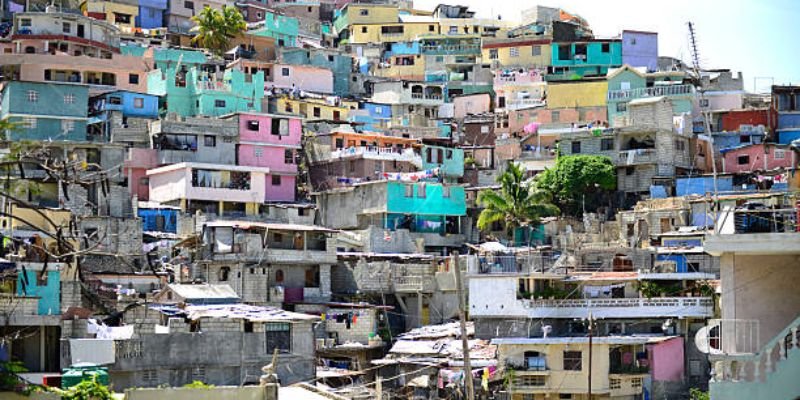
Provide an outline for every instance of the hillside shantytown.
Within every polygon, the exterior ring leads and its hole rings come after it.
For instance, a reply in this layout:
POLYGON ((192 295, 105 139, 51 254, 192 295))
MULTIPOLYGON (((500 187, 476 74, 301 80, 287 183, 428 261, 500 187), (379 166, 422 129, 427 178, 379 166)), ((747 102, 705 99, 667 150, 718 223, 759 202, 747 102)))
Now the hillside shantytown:
POLYGON ((745 91, 745 75, 698 57, 702 45, 693 22, 681 26, 691 52, 680 59, 663 55, 658 33, 620 28, 614 37, 597 35, 580 11, 524 3, 513 19, 481 16, 466 6, 442 3, 432 9, 415 8, 411 0, 57 0, 2 1, 0 37, 0 397, 48 399, 457 399, 474 400, 797 399, 800 394, 800 87, 776 82, 764 92, 745 91))

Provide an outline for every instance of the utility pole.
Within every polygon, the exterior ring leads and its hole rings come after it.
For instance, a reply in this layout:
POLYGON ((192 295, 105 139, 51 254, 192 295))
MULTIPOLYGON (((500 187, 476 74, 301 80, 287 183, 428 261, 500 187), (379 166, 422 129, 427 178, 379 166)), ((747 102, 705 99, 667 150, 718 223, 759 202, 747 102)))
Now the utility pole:
POLYGON ((472 371, 470 361, 470 351, 466 326, 466 316, 464 308, 464 293, 460 268, 458 264, 458 259, 459 255, 457 251, 451 253, 453 261, 459 308, 460 329, 461 333, 464 368, 466 391, 466 400, 474 400, 474 384, 472 376, 472 371))
POLYGON ((592 344, 594 323, 594 319, 592 314, 590 310, 588 320, 588 383, 588 400, 592 400, 592 348, 592 344))

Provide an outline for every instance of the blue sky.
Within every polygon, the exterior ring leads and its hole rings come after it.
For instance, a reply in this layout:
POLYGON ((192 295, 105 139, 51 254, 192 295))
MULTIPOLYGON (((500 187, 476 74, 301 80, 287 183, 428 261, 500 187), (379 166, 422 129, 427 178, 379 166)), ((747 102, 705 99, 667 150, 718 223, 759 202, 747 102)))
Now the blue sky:
MULTIPOLYGON (((415 8, 431 10, 439 3, 467 5, 481 17, 500 16, 507 20, 518 20, 521 9, 539 4, 547 6, 560 7, 587 19, 596 35, 606 37, 617 36, 624 28, 659 32, 659 55, 678 57, 688 61, 690 57, 686 22, 690 20, 695 23, 702 68, 726 68, 743 73, 746 90, 753 90, 754 78, 759 77, 774 78, 774 84, 800 84, 800 12, 800 1, 794 0, 673 0, 669 2, 657 2, 642 0, 549 0, 537 2, 510 0, 414 0, 415 8)), ((769 79, 757 79, 758 89, 763 89, 773 82, 769 79)))

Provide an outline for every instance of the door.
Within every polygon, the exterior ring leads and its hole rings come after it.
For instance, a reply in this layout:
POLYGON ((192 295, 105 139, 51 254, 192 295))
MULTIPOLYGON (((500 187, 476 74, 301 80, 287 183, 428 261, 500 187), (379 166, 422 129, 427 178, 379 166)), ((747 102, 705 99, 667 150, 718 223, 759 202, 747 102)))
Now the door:
POLYGON ((77 27, 77 36, 81 38, 83 38, 85 35, 85 29, 84 25, 80 24, 77 27))

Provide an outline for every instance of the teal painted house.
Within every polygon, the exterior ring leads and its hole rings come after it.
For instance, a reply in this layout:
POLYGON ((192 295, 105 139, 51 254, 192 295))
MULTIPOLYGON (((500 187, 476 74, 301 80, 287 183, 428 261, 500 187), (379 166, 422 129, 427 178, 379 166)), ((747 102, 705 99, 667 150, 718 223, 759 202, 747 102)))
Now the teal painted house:
POLYGON ((38 306, 38 315, 56 315, 60 314, 60 272, 53 269, 52 264, 46 273, 46 278, 40 278, 41 271, 29 269, 22 269, 18 270, 17 279, 17 295, 33 297, 39 297, 38 306))
POLYGON ((422 182, 418 183, 411 183, 390 181, 386 183, 386 207, 385 228, 392 230, 397 229, 408 229, 413 232, 428 233, 457 233, 457 219, 466 215, 466 198, 464 188, 460 186, 452 186, 444 184, 422 182))
POLYGON ((166 48, 154 49, 153 55, 153 59, 156 69, 166 69, 170 67, 174 67, 179 64, 188 68, 198 66, 208 62, 208 57, 204 52, 195 50, 171 49, 166 48))
POLYGON ((622 66, 622 45, 620 40, 603 40, 601 41, 573 42, 563 42, 551 43, 551 65, 549 73, 546 77, 547 80, 569 80, 592 76, 605 76, 610 68, 622 66))
POLYGON ((651 97, 667 97, 671 102, 674 116, 692 111, 692 103, 694 96, 694 89, 692 85, 683 83, 684 76, 682 72, 669 72, 647 73, 643 72, 643 68, 636 68, 626 65, 610 71, 607 76, 608 86, 607 104, 608 120, 612 126, 624 126, 628 116, 628 103, 633 100, 651 97))
POLYGON ((299 32, 299 22, 297 18, 284 15, 277 14, 271 11, 266 10, 264 18, 264 26, 248 33, 255 35, 270 37, 274 38, 278 47, 297 47, 297 39, 299 32))
POLYGON ((333 74, 333 84, 334 94, 338 96, 348 96, 350 85, 349 81, 352 68, 353 60, 349 54, 335 50, 329 49, 303 49, 301 48, 293 49, 286 48, 281 50, 282 61, 288 64, 303 65, 308 65, 330 69, 333 74))
POLYGON ((216 79, 213 74, 208 74, 198 67, 188 67, 182 64, 176 64, 152 71, 148 75, 148 93, 164 97, 164 107, 167 113, 176 113, 182 116, 219 116, 232 113, 250 111, 261 112, 261 102, 264 96, 264 75, 263 71, 253 75, 247 75, 239 70, 225 70, 222 79, 216 79))
POLYGON ((0 118, 8 118, 9 122, 17 123, 18 127, 5 133, 7 140, 28 140, 83 141, 87 140, 88 86, 72 84, 61 84, 53 82, 44 83, 16 81, 8 81, 2 87, 2 98, 0 118))
POLYGON ((422 168, 425 170, 439 168, 442 176, 447 180, 454 180, 464 175, 464 153, 463 149, 429 145, 425 144, 422 149, 422 168))

